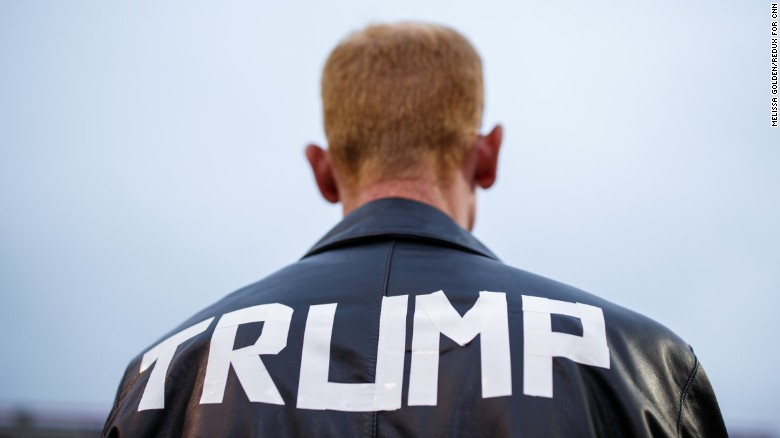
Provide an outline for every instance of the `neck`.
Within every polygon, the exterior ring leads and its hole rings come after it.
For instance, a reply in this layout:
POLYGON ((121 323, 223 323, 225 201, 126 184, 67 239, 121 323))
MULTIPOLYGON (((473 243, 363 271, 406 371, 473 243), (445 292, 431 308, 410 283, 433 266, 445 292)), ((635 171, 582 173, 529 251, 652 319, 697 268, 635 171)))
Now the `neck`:
POLYGON ((475 200, 475 190, 471 188, 461 178, 455 178, 455 181, 450 184, 443 186, 434 180, 410 179, 401 179, 377 182, 354 190, 342 190, 341 199, 345 216, 355 209, 369 202, 382 198, 397 197, 409 199, 427 204, 440 210, 449 216, 464 229, 472 230, 474 222, 475 200))

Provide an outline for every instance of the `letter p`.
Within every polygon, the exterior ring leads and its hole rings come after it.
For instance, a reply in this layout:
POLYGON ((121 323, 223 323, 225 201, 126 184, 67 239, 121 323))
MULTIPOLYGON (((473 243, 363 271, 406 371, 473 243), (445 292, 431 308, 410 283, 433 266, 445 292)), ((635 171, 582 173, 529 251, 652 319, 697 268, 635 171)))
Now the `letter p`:
POLYGON ((610 360, 602 308, 578 303, 574 303, 523 295, 524 343, 524 395, 553 398, 553 357, 564 357, 581 364, 610 369, 610 360), (551 317, 553 313, 575 317, 581 320, 583 331, 583 337, 563 333, 553 332, 551 326, 551 317))

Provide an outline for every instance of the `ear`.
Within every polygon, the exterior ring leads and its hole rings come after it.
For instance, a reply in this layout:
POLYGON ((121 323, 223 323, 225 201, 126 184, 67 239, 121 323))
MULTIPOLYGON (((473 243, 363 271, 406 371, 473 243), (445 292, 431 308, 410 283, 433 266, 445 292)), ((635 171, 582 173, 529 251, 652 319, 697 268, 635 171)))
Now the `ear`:
POLYGON ((328 152, 317 145, 313 144, 308 144, 305 149, 305 154, 314 175, 316 183, 323 197, 328 201, 332 203, 337 203, 340 199, 338 187, 334 175, 328 152))
POLYGON ((484 189, 491 187, 494 183, 496 179, 499 153, 503 137, 503 129, 501 125, 496 125, 488 135, 479 135, 476 142, 476 163, 474 177, 476 183, 484 189))

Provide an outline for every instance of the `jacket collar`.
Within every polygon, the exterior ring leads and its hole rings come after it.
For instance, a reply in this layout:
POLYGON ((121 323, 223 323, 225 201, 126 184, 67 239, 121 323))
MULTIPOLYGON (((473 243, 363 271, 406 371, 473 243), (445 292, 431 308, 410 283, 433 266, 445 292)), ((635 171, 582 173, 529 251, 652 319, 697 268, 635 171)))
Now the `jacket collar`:
POLYGON ((454 247, 498 260, 498 258, 469 232, 462 228, 444 213, 434 207, 412 200, 400 198, 385 198, 370 202, 353 211, 331 230, 305 254, 303 258, 334 248, 349 245, 379 237, 395 237, 429 241, 454 247))

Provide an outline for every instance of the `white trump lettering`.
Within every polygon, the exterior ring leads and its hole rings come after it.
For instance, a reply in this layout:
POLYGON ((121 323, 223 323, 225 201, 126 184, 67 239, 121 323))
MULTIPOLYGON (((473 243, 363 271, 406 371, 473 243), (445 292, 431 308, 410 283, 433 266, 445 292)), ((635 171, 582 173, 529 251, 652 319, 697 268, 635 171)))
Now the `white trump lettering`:
POLYGON ((328 381, 331 339, 337 303, 310 306, 304 334, 297 407, 309 409, 351 411, 372 411, 395 410, 401 407, 406 330, 406 322, 408 295, 383 297, 380 316, 375 383, 340 383, 328 381))
POLYGON ((461 346, 466 345, 479 334, 481 343, 482 391, 482 398, 508 396, 512 394, 510 349, 506 298, 505 293, 483 291, 471 309, 462 318, 452 306, 442 290, 431 294, 416 296, 408 405, 437 405, 437 399, 440 334, 444 334, 461 346))
POLYGON ((263 354, 276 354, 286 346, 293 309, 280 303, 253 306, 225 314, 219 321, 213 334, 200 404, 222 403, 229 371, 231 363, 240 382, 250 401, 282 405, 284 402, 259 356, 263 354), (264 321, 262 333, 254 344, 237 350, 232 349, 239 324, 264 321))
POLYGON ((601 308, 579 303, 574 303, 523 295, 524 340, 524 395, 553 398, 552 357, 564 357, 581 364, 609 368, 610 362, 603 312, 601 308), (551 314, 560 314, 579 318, 582 324, 583 337, 563 333, 551 332, 551 314))
POLYGON ((150 375, 141 398, 138 408, 139 411, 164 408, 164 400, 165 380, 168 369, 178 346, 190 339, 206 330, 214 319, 214 316, 188 328, 168 338, 145 353, 142 359, 139 373, 143 372, 156 362, 156 364, 150 375))
MULTIPOLYGON (((461 346, 466 346, 479 335, 482 399, 513 395, 507 293, 482 291, 472 307, 461 317, 442 290, 415 297, 408 395, 408 406, 436 406, 438 393, 441 335, 446 336, 461 346)), ((337 303, 310 305, 303 335, 297 398, 297 408, 362 412, 396 410, 401 408, 406 346, 408 295, 382 297, 374 383, 342 383, 329 381, 330 354, 337 303)), ((284 405, 284 401, 260 356, 280 353, 286 346, 294 309, 279 303, 252 306, 222 314, 212 333, 200 400, 201 405, 223 403, 231 365, 249 401, 284 405), (262 332, 251 346, 233 349, 240 325, 263 322, 262 332)), ((553 398, 553 357, 562 357, 583 365, 610 369, 610 356, 602 308, 583 304, 522 295, 523 345, 523 395, 553 398), (583 336, 552 331, 552 314, 572 316, 581 320, 583 336)), ((153 347, 142 356, 139 373, 143 373, 154 365, 140 398, 138 411, 165 408, 166 376, 180 346, 208 329, 215 318, 212 317, 178 332, 153 347)), ((345 346, 343 338, 336 343, 345 346)))

